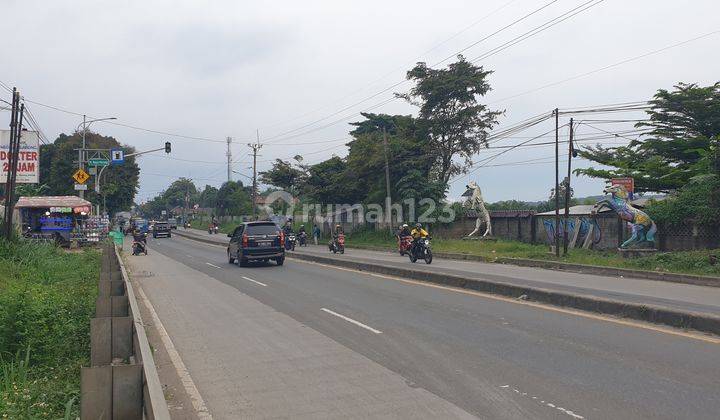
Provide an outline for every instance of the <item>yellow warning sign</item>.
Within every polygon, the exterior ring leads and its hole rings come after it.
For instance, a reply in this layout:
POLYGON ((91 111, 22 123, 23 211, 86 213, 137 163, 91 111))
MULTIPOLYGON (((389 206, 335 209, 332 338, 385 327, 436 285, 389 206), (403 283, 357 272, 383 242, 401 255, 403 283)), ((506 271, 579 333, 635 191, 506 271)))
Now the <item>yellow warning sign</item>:
POLYGON ((90 177, 90 175, 82 169, 78 169, 72 176, 75 181, 79 184, 84 184, 90 177))

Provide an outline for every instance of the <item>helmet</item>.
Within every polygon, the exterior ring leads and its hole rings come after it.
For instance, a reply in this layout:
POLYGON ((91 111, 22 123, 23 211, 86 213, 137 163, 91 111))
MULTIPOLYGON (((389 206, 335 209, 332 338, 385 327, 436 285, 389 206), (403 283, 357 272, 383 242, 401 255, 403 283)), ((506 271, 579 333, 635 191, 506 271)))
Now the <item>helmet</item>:
POLYGON ((416 223, 415 226, 417 229, 421 229, 422 228, 422 224, 420 223, 416 223))
POLYGON ((342 226, 339 224, 338 224, 334 227, 339 228, 342 226))
POLYGON ((402 226, 402 228, 407 228, 408 226, 408 224, 404 223, 402 226))

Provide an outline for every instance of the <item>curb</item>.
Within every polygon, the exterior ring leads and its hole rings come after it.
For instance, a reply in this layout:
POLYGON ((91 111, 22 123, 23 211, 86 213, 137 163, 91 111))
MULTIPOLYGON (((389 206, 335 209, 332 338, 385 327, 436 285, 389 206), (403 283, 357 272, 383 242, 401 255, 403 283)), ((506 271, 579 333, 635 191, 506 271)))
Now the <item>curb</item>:
MULTIPOLYGON (((690 329, 720 335, 720 317, 692 312, 683 312, 667 308, 599 298, 593 296, 565 293, 539 288, 533 288, 486 280, 470 279, 460 276, 400 268, 374 263, 369 263, 296 253, 287 253, 287 257, 374 273, 394 276, 472 290, 514 298, 519 298, 524 295, 527 300, 590 312, 598 313, 685 329, 690 329)), ((178 233, 182 237, 219 246, 220 241, 178 233)))
MULTIPOLYGON (((454 253, 434 252, 435 257, 447 259, 496 263, 538 268, 587 274, 592 274, 616 277, 625 277, 649 280, 713 287, 720 287, 720 277, 704 276, 665 272, 640 270, 570 263, 555 261, 505 257, 491 258, 478 255, 454 253)), ((388 252, 387 248, 368 246, 347 246, 349 248, 388 252)))
POLYGON ((515 298, 525 296, 526 300, 586 311, 686 329, 690 329, 720 335, 720 317, 692 312, 684 312, 657 306, 651 306, 599 298, 593 296, 568 294, 539 288, 532 288, 485 280, 470 279, 459 276, 400 268, 396 267, 304 254, 290 253, 287 257, 374 273, 406 278, 515 298))

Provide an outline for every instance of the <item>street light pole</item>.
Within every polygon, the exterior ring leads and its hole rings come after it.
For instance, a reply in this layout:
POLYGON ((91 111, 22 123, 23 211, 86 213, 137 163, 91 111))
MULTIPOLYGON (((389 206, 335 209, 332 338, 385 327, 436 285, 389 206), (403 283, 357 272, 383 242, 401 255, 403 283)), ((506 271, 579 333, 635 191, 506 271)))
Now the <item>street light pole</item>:
MULTIPOLYGON (((82 143, 81 147, 78 151, 78 169, 84 169, 84 154, 86 147, 86 135, 88 127, 94 122, 112 120, 116 120, 116 117, 112 117, 95 119, 87 121, 86 115, 83 115, 83 120, 82 124, 83 128, 82 133, 82 143)), ((79 190, 79 197, 84 199, 84 190, 79 190)))

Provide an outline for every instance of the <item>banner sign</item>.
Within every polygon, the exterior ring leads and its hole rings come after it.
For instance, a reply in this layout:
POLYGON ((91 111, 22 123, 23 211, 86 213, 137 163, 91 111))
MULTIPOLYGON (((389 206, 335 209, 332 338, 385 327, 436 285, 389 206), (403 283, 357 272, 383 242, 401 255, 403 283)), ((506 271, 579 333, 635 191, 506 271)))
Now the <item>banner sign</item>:
MULTIPOLYGON (((39 182, 39 140, 38 133, 33 131, 22 131, 18 156, 17 175, 16 183, 21 184, 31 184, 39 182)), ((0 183, 5 183, 9 169, 10 130, 0 130, 0 183)))

